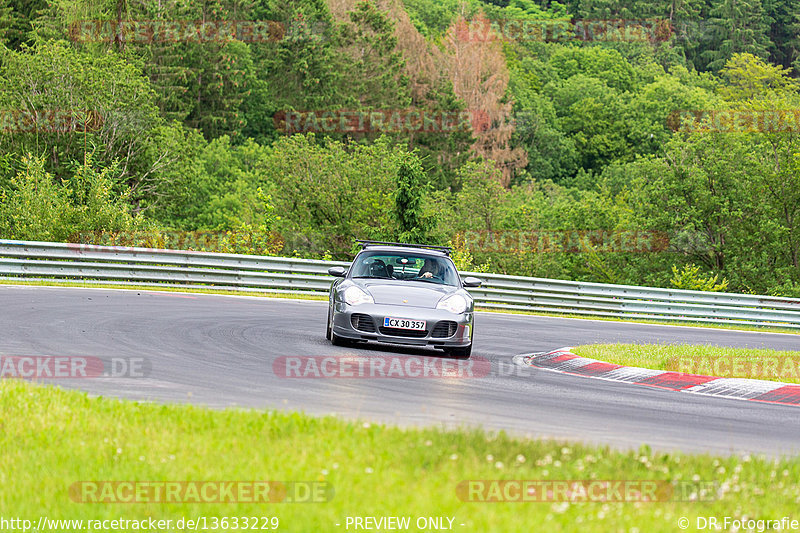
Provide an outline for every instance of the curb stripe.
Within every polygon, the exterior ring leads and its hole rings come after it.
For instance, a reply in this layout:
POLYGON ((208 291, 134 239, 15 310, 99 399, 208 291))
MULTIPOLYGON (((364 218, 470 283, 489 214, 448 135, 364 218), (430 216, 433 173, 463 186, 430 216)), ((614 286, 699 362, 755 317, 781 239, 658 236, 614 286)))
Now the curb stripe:
POLYGON ((772 381, 740 378, 725 378, 617 365, 579 356, 571 352, 571 348, 564 348, 549 352, 515 356, 514 361, 518 364, 584 377, 661 388, 666 390, 726 398, 785 405, 800 406, 800 385, 772 381))
POLYGON ((621 367, 621 365, 616 365, 608 363, 600 362, 593 362, 579 368, 574 371, 582 375, 591 376, 601 375, 606 374, 611 371, 621 367))
POLYGON ((637 382, 645 385, 653 385, 673 390, 681 390, 694 387, 708 382, 717 379, 713 377, 689 374, 673 372, 665 372, 637 382))
POLYGON ((741 378, 718 378, 707 384, 685 390, 688 392, 699 392, 707 394, 733 397, 750 400, 781 387, 780 383, 761 380, 756 380, 741 378))
POLYGON ((555 357, 550 358, 548 362, 551 363, 558 363, 567 361, 578 358, 578 355, 570 354, 558 353, 555 357))
POLYGON ((765 402, 774 402, 795 405, 800 405, 800 386, 794 385, 787 385, 766 393, 754 399, 755 400, 765 402))
POLYGON ((661 371, 642 368, 621 366, 615 370, 611 371, 604 377, 611 380, 632 383, 636 383, 649 377, 661 374, 661 371))

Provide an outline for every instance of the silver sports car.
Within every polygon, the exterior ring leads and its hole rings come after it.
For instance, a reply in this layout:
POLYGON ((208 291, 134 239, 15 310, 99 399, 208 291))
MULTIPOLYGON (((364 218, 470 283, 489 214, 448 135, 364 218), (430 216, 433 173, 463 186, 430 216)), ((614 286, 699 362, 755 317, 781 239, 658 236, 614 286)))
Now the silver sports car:
POLYGON ((474 303, 465 287, 479 287, 482 281, 471 276, 462 280, 449 256, 450 248, 442 247, 368 241, 361 241, 362 248, 348 269, 334 266, 328 270, 329 274, 339 278, 333 283, 330 291, 327 330, 327 337, 335 346, 350 341, 375 341, 387 343, 436 347, 456 357, 469 358, 472 350, 474 303))

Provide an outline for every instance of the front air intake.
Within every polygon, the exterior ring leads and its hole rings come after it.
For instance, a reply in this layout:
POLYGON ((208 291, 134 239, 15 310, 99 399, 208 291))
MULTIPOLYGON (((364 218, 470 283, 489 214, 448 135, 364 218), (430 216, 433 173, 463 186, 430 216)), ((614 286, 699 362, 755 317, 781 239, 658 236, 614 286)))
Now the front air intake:
POLYGON ((371 333, 375 333, 376 331, 375 324, 371 316, 361 313, 354 313, 351 317, 351 323, 354 329, 364 332, 371 333))
POLYGON ((437 338, 445 338, 452 337, 456 332, 458 326, 456 322, 452 321, 441 321, 437 323, 432 332, 432 337, 437 338))

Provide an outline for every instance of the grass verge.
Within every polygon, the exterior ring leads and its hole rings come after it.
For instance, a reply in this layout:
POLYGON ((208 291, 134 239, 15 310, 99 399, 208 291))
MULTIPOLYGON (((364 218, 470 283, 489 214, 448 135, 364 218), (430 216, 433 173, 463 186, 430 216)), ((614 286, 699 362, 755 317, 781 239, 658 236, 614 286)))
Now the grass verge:
POLYGON ((677 531, 679 518, 687 517, 693 527, 700 516, 778 518, 794 514, 800 502, 800 459, 770 459, 746 456, 717 457, 654 453, 646 449, 627 452, 553 442, 524 440, 473 430, 405 429, 289 413, 240 410, 212 410, 191 406, 162 405, 114 400, 15 380, 0 381, 0 411, 2 418, 0 465, 0 504, 5 518, 14 516, 36 521, 41 514, 51 519, 171 519, 207 517, 209 528, 213 517, 279 517, 281 531, 345 531, 347 516, 410 516, 413 530, 419 517, 455 517, 452 529, 472 532, 537 530, 598 531, 677 531), (326 503, 227 504, 223 503, 77 503, 70 498, 70 485, 84 481, 198 481, 299 480, 331 483, 336 494, 326 503), (455 489, 462 480, 654 480, 714 483, 714 489, 704 498, 712 501, 490 503, 461 501, 455 489))
POLYGON ((768 349, 734 348, 703 345, 605 344, 576 346, 572 351, 577 355, 616 364, 654 369, 730 378, 745 378, 778 381, 790 383, 800 383, 800 351, 783 351, 768 349))

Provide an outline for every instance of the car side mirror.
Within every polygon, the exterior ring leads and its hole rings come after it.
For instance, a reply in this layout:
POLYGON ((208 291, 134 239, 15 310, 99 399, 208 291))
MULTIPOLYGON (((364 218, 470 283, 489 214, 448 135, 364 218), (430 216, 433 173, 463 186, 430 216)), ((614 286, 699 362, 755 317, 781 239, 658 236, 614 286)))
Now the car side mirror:
POLYGON ((327 271, 329 275, 336 277, 344 277, 347 271, 344 267, 340 266, 333 266, 335 267, 330 267, 327 271))
POLYGON ((479 278, 469 276, 463 279, 463 283, 464 287, 475 288, 480 287, 482 283, 482 280, 478 279, 479 278))

